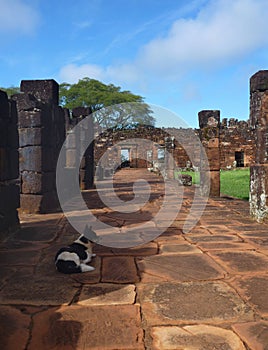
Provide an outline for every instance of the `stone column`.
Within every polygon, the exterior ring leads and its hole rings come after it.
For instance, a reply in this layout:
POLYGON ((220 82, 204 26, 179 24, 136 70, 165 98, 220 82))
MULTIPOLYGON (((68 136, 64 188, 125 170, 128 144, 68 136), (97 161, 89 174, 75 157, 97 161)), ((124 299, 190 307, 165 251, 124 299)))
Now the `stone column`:
POLYGON ((205 149, 207 156, 209 165, 208 169, 201 161, 200 168, 200 184, 202 192, 206 194, 206 189, 209 185, 208 181, 210 181, 210 190, 209 195, 212 197, 220 197, 220 144, 219 140, 220 134, 220 110, 203 110, 198 113, 199 121, 200 133, 200 137, 202 144, 205 149))
POLYGON ((18 113, 19 141, 21 189, 21 211, 28 213, 44 213, 56 211, 59 207, 56 190, 56 166, 59 152, 65 138, 65 122, 63 110, 58 105, 58 84, 53 80, 38 80, 34 81, 21 81, 21 94, 14 95, 13 98, 16 101, 18 113))
POLYGON ((268 218, 268 70, 263 70, 254 74, 250 79, 250 123, 255 135, 256 151, 255 163, 251 165, 250 170, 250 214, 258 221, 262 221, 268 218))
POLYGON ((72 118, 79 118, 79 121, 87 117, 87 122, 80 127, 78 131, 80 135, 80 143, 79 148, 86 149, 83 156, 80 166, 80 186, 82 190, 84 190, 92 188, 94 183, 94 128, 93 117, 91 116, 91 112, 90 108, 81 107, 77 107, 72 110, 72 118))
POLYGON ((0 90, 0 240, 5 238, 19 228, 19 222, 17 209, 20 204, 20 192, 18 180, 19 176, 18 138, 17 123, 17 115, 15 103, 9 100, 6 93, 0 90))

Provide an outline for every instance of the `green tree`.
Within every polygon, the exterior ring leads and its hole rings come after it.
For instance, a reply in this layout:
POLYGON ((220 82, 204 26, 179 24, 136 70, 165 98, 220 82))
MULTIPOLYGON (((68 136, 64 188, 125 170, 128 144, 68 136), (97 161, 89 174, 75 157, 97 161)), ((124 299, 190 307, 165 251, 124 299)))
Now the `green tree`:
POLYGON ((0 87, 0 90, 5 91, 7 94, 9 98, 13 95, 18 93, 20 92, 20 88, 19 87, 11 86, 7 88, 0 87))
POLYGON ((133 94, 129 91, 122 91, 120 87, 110 84, 107 85, 97 80, 88 78, 87 77, 80 80, 76 84, 60 83, 60 104, 65 107, 71 109, 78 107, 90 107, 98 123, 105 128, 115 127, 120 128, 131 127, 143 124, 144 125, 155 125, 155 119, 152 115, 152 112, 141 96, 133 94))

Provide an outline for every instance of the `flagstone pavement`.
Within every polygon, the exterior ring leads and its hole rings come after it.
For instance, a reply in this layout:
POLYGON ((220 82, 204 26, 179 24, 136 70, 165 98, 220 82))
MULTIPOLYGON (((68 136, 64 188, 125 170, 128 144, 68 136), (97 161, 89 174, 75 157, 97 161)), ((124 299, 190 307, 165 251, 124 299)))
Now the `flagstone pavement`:
MULTIPOLYGON (((173 223, 161 233, 165 220, 156 222, 149 229, 155 233, 152 240, 131 248, 110 247, 94 244, 94 251, 97 255, 90 264, 96 267, 94 271, 81 274, 65 275, 55 271, 54 256, 59 248, 72 242, 78 234, 62 213, 35 215, 20 214, 21 230, 0 244, 0 348, 10 350, 95 349, 106 350, 151 349, 155 350, 176 349, 199 350, 268 350, 268 223, 257 223, 249 217, 248 202, 225 197, 209 199, 203 214, 190 232, 183 233, 184 224, 189 215, 193 201, 195 187, 182 187, 182 205, 173 223)), ((96 190, 84 191, 84 197, 92 213, 100 220, 114 227, 119 227, 122 235, 131 227, 153 219, 163 203, 164 185, 162 178, 143 169, 123 169, 116 174, 114 182, 115 190, 120 198, 126 202, 133 198, 132 187, 134 180, 141 177, 150 183, 151 195, 147 203, 134 215, 116 212, 106 207, 98 197, 96 190)))

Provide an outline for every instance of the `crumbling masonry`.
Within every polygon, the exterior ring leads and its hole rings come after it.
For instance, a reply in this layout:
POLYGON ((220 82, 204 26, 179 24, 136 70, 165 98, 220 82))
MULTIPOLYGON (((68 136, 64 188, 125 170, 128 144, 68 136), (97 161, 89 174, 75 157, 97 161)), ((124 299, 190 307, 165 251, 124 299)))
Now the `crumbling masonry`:
MULTIPOLYGON (((87 189, 93 187, 94 173, 94 155, 96 164, 106 148, 114 145, 119 140, 123 141, 129 137, 148 138, 155 143, 153 149, 143 149, 147 154, 140 160, 137 150, 131 148, 132 156, 131 166, 140 167, 151 167, 152 159, 156 159, 159 147, 170 149, 175 160, 175 167, 186 167, 190 164, 187 153, 176 139, 183 140, 188 138, 193 129, 161 129, 142 127, 135 130, 129 130, 124 136, 121 131, 115 131, 98 139, 95 146, 91 143, 82 157, 81 151, 94 135, 93 121, 88 108, 76 108, 71 112, 58 106, 59 86, 54 80, 21 81, 21 93, 15 95, 9 100, 5 92, 0 91, 0 238, 7 236, 19 227, 18 208, 22 211, 30 213, 46 213, 60 209, 57 197, 55 180, 57 159, 67 134, 69 143, 65 145, 65 165, 71 175, 77 166, 80 167, 79 177, 81 189, 87 189), (85 117, 89 118, 88 129, 73 128, 85 117), (170 142, 168 134, 176 134, 176 138, 170 142), (77 164, 78 159, 82 159, 81 164, 77 164)), ((250 122, 224 119, 220 123, 220 112, 207 110, 199 113, 200 129, 194 131, 200 138, 206 150, 210 163, 209 169, 204 169, 198 164, 194 164, 199 155, 198 146, 190 145, 197 154, 193 154, 191 166, 200 166, 201 174, 201 183, 205 184, 208 172, 211 177, 210 196, 219 196, 220 183, 219 176, 220 169, 238 166, 251 166, 250 205, 251 215, 259 221, 268 218, 268 71, 259 71, 250 78, 250 122)), ((119 158, 121 151, 115 150, 119 158)))

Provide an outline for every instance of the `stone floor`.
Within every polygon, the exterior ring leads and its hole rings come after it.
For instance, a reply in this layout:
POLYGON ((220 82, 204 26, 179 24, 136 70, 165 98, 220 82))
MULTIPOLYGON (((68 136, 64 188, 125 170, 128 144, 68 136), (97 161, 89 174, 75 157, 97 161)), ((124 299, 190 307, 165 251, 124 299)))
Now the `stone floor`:
MULTIPOLYGON (((183 187, 182 196, 183 204, 175 220, 161 235, 142 245, 127 249, 105 247, 97 244, 93 247, 97 255, 91 264, 95 266, 95 270, 84 274, 64 275, 57 272, 54 266, 54 255, 60 247, 73 241, 77 234, 61 213, 45 215, 21 215, 22 229, 0 245, 1 270, 0 275, 0 349, 20 350, 85 349, 116 350, 140 349, 243 350, 268 350, 268 224, 257 224, 249 218, 248 203, 230 198, 209 199, 203 214, 193 229, 187 233, 182 233, 183 225, 189 214, 193 200, 194 188, 183 187)), ((115 212, 104 206, 94 190, 85 192, 84 197, 95 216, 114 227, 119 227, 123 235, 129 228, 154 217, 162 204, 164 189, 162 179, 143 170, 124 169, 116 174, 115 188, 120 198, 127 201, 133 197, 132 182, 141 177, 150 182, 151 196, 147 204, 133 216, 115 212)), ((156 222, 150 230, 161 231, 162 222, 156 222)))

